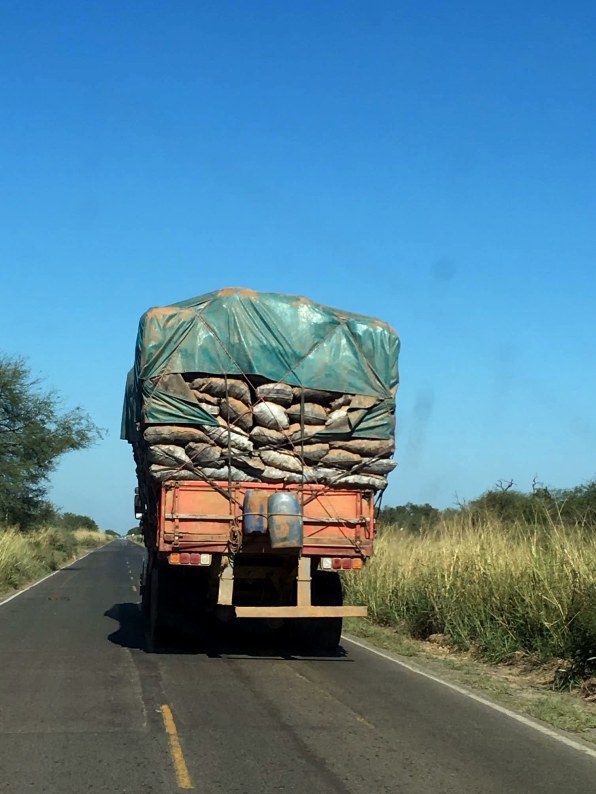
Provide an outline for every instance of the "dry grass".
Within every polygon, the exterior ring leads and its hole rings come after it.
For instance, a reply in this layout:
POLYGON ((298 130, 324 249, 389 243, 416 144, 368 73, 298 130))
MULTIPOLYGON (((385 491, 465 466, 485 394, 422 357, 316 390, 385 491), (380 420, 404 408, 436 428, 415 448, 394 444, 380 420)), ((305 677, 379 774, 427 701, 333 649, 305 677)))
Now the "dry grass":
POLYGON ((346 584, 351 602, 367 604, 372 619, 382 624, 394 626, 417 639, 425 639, 434 634, 444 635, 455 648, 475 651, 481 658, 499 662, 519 651, 541 660, 560 658, 566 660, 567 678, 586 675, 593 668, 596 655, 596 537, 584 527, 569 527, 551 522, 546 528, 519 524, 508 528, 488 519, 478 526, 463 514, 443 523, 430 533, 416 537, 388 527, 382 534, 377 544, 375 556, 363 571, 347 577, 346 584))
POLYGON ((73 532, 49 527, 34 532, 23 533, 11 528, 0 530, 0 594, 15 589, 38 578, 64 565, 86 549, 95 548, 110 540, 104 533, 81 529, 73 532))

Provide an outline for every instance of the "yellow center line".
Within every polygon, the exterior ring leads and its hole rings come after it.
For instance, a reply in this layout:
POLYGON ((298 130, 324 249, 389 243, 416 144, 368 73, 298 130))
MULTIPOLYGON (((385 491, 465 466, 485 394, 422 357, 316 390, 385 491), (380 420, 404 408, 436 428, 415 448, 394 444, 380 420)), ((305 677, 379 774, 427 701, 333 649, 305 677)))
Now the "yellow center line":
POLYGON ((177 783, 178 787, 184 789, 192 789, 193 787, 190 776, 184 757, 176 727, 170 707, 165 703, 161 708, 162 716, 166 733, 168 734, 170 751, 175 768, 177 783))

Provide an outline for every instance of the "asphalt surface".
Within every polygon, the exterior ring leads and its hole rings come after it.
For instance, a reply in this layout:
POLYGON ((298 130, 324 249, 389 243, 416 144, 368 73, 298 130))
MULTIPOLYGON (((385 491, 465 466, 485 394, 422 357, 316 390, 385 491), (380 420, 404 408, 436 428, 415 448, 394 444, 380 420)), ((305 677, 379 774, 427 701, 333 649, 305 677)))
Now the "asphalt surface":
POLYGON ((170 793, 190 789, 200 792, 298 792, 351 793, 405 792, 409 794, 538 792, 549 794, 596 792, 596 759, 468 698, 346 641, 338 657, 303 658, 290 655, 267 637, 257 638, 241 633, 203 647, 187 640, 175 647, 149 652, 138 604, 137 582, 143 551, 137 546, 119 540, 87 556, 0 607, 0 792, 52 792, 63 794, 90 792, 170 793))

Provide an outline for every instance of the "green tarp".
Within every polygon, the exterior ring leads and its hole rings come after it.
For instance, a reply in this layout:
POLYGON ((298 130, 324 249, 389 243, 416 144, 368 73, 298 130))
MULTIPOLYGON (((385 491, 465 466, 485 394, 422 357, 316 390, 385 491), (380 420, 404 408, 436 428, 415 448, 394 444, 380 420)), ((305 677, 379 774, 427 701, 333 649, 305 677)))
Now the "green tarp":
POLYGON ((398 380, 399 340, 394 331, 382 321, 316 304, 305 298, 240 289, 225 289, 164 307, 150 309, 141 317, 137 339, 134 366, 128 376, 122 423, 122 437, 134 442, 139 427, 148 424, 217 424, 216 420, 199 406, 184 376, 199 374, 238 376, 260 376, 271 381, 341 393, 365 395, 376 398, 374 406, 358 414, 354 436, 373 438, 390 438, 394 435, 393 411, 398 380))

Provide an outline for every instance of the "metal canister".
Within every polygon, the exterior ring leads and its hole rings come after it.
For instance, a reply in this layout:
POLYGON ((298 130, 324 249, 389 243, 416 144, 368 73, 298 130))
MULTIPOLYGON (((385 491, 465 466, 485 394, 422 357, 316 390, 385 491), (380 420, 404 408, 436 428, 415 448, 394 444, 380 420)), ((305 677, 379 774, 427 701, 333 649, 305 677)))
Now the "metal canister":
POLYGON ((246 491, 243 506, 243 533, 246 535, 266 535, 267 529, 268 498, 269 494, 266 490, 255 489, 246 491))
POLYGON ((289 548, 300 549, 303 545, 303 518, 300 498, 298 494, 286 491, 280 491, 270 495, 268 502, 268 529, 272 548, 289 548))

